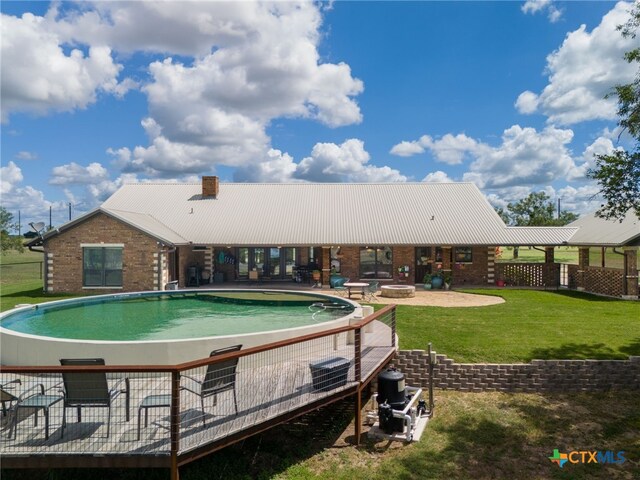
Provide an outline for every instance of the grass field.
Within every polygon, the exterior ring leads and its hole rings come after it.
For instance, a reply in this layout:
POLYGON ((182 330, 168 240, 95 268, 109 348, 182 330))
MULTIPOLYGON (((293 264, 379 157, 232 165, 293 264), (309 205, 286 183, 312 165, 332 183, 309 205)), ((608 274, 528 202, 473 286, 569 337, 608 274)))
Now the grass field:
POLYGON ((521 290, 467 290, 472 293, 492 294, 504 297, 505 303, 486 307, 456 308, 405 306, 400 305, 397 309, 397 328, 401 349, 426 349, 427 343, 431 341, 437 351, 445 354, 459 362, 487 362, 496 363, 527 362, 533 359, 543 359, 626 358, 630 355, 640 355, 640 303, 610 299, 574 292, 560 292, 521 290))
MULTIPOLYGON (((340 402, 227 448, 181 468, 181 480, 252 479, 309 480, 424 480, 459 480, 476 479, 483 480, 588 479, 617 480, 637 478, 640 467, 640 393, 616 392, 592 394, 520 394, 435 392, 435 414, 420 441, 409 444, 370 441, 364 435, 360 447, 353 446, 353 401, 340 402), (567 464, 561 469, 549 460, 555 448, 565 454, 573 450, 601 450, 624 451, 626 460, 623 464, 567 464)), ((2 471, 2 480, 112 480, 151 480, 168 478, 167 470, 59 470, 55 471, 2 471)))

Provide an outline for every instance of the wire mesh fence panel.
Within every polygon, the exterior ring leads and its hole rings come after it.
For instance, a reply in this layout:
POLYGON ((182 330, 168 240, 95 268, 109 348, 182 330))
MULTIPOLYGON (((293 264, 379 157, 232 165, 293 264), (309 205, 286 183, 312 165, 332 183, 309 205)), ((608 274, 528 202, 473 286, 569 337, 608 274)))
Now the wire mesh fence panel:
POLYGON ((7 285, 7 284, 20 283, 41 280, 43 279, 43 264, 42 260, 37 262, 13 263, 0 263, 0 284, 7 285))
POLYGON ((304 406, 308 403, 330 395, 354 383, 353 364, 354 348, 346 343, 346 334, 340 333, 240 357, 235 366, 225 361, 183 372, 180 384, 186 396, 181 396, 183 416, 180 420, 180 449, 181 453, 274 419, 283 414, 304 406), (206 390, 207 379, 215 379, 206 390))
POLYGON ((160 410, 149 405, 149 399, 170 390, 169 374, 148 374, 108 373, 93 370, 89 372, 68 372, 57 374, 1 374, 2 391, 12 396, 9 402, 3 402, 6 408, 3 412, 0 446, 3 454, 37 453, 42 454, 168 454, 170 450, 170 438, 167 433, 169 424, 168 409, 160 410), (146 400, 148 408, 141 408, 146 400))
POLYGON ((0 377, 0 390, 3 409, 0 453, 7 456, 44 455, 147 455, 157 457, 173 453, 183 454, 250 429, 267 428, 289 413, 299 411, 340 395, 349 395, 395 351, 395 307, 388 306, 354 325, 261 347, 241 350, 241 345, 234 345, 212 352, 210 357, 180 366, 154 367, 139 366, 105 367, 103 359, 66 359, 61 367, 3 367, 0 377))

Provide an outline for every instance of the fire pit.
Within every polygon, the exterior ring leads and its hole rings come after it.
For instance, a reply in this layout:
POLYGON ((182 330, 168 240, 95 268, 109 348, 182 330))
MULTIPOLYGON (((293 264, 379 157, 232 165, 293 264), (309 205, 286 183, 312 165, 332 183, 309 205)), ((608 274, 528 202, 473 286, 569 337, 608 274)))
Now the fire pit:
POLYGON ((381 287, 381 296, 385 297, 398 298, 404 298, 415 297, 415 287, 407 285, 387 285, 381 287))

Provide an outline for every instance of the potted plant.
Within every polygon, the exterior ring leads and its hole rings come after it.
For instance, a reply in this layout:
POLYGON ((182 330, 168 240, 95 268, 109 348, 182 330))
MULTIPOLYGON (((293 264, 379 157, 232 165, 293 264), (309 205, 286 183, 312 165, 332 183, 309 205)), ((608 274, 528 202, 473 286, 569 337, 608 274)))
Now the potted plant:
POLYGON ((438 268, 438 270, 436 274, 432 275, 431 283, 432 287, 432 288, 437 289, 442 288, 443 284, 443 273, 441 268, 438 268))
POLYGON ((447 273, 443 275, 444 287, 445 290, 449 290, 452 283, 452 275, 449 273, 447 273))
POLYGON ((432 287, 432 275, 428 273, 426 273, 423 278, 423 286, 425 290, 430 290, 432 287))

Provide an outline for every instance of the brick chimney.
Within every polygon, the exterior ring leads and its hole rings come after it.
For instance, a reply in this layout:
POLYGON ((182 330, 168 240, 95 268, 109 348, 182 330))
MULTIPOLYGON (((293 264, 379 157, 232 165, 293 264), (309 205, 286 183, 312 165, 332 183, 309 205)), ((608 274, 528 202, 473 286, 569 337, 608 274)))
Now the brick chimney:
POLYGON ((217 198, 219 191, 219 178, 216 176, 202 176, 202 197, 205 198, 214 197, 212 198, 217 198))

